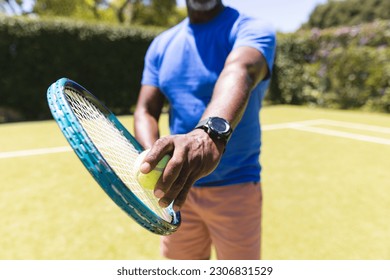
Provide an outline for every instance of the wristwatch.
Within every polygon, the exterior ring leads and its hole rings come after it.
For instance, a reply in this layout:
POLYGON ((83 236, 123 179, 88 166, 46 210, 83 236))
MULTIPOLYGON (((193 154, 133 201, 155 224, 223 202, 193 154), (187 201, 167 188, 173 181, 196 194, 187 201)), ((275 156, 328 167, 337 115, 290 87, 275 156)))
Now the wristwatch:
POLYGON ((230 138, 233 131, 229 123, 229 122, 222 118, 218 117, 209 117, 209 118, 202 120, 196 125, 195 129, 202 129, 207 132, 212 139, 216 139, 221 140, 226 144, 230 138))

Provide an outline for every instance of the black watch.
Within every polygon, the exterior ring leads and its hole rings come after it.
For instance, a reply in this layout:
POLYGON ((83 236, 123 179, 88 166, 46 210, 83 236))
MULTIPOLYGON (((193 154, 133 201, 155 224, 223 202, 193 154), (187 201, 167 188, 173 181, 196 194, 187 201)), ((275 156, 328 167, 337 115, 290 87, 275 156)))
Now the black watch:
POLYGON ((212 139, 216 139, 224 141, 225 143, 226 144, 230 138, 233 131, 229 123, 229 122, 222 118, 218 117, 209 117, 209 118, 202 120, 196 125, 195 129, 199 128, 205 130, 209 135, 212 139))

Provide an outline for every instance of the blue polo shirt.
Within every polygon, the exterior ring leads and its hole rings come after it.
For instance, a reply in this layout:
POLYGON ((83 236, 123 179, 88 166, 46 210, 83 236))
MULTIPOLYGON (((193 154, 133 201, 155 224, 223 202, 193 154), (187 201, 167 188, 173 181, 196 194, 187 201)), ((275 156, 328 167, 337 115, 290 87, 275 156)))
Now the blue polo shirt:
MULTIPOLYGON (((191 24, 188 18, 172 28, 162 33, 154 39, 146 54, 142 81, 142 85, 151 85, 159 88, 170 104, 170 134, 182 134, 187 133, 194 129, 211 99, 215 84, 224 66, 227 57, 232 50, 241 46, 249 46, 258 50, 265 56, 270 73, 273 65, 275 50, 275 32, 272 27, 260 20, 241 14, 236 10, 226 6, 219 15, 207 23, 197 24, 191 24)), ((259 113, 264 95, 269 84, 269 76, 254 88, 242 119, 234 131, 223 156, 218 166, 212 173, 196 182, 196 186, 221 186, 249 182, 259 182, 261 169, 259 160, 261 143, 261 133, 259 113)))

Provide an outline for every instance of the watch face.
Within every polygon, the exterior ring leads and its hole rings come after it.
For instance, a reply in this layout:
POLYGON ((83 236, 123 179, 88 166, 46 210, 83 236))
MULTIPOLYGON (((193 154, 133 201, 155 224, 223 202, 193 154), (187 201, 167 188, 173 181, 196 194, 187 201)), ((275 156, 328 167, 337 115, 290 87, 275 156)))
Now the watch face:
POLYGON ((212 118, 210 121, 211 128, 218 132, 223 133, 227 132, 229 129, 228 125, 225 120, 224 120, 220 118, 212 118))

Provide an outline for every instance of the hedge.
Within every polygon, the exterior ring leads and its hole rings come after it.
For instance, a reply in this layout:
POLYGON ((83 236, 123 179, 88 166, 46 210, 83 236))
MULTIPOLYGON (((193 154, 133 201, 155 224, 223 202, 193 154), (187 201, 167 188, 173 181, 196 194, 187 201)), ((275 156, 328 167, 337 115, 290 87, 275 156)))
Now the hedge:
POLYGON ((129 113, 136 100, 139 89, 144 55, 151 41, 161 30, 138 28, 127 28, 115 26, 77 22, 66 20, 48 20, 44 21, 22 18, 0 17, 0 122, 19 120, 36 120, 47 119, 51 117, 46 100, 46 91, 50 84, 62 77, 67 77, 76 81, 88 89, 106 103, 109 108, 117 114, 124 114, 129 113))
POLYGON ((269 103, 276 104, 305 104, 313 106, 346 109, 359 109, 380 111, 390 113, 390 21, 378 21, 370 24, 321 30, 315 29, 288 34, 279 34, 276 61, 270 91, 266 98, 269 103))

